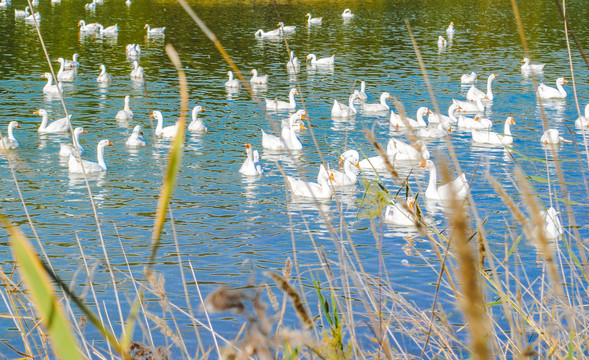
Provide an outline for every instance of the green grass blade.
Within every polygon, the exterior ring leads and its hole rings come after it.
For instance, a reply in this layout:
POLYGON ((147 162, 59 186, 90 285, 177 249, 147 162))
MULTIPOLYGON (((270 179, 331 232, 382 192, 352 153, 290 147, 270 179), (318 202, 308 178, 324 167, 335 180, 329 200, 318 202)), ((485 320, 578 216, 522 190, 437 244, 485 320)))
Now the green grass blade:
POLYGON ((31 245, 19 229, 11 224, 2 216, 0 216, 1 222, 8 231, 10 235, 10 246, 14 257, 35 307, 41 319, 41 323, 47 331, 51 339, 56 357, 60 359, 82 359, 77 342, 72 330, 63 310, 58 302, 51 284, 50 278, 42 264, 37 254, 31 245))

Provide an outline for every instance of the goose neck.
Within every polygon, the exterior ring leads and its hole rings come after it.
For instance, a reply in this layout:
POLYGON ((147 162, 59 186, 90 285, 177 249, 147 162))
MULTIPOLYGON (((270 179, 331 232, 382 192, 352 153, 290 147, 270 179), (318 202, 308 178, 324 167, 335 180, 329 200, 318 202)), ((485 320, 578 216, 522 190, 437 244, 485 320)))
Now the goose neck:
POLYGON ((106 170, 107 168, 104 159, 104 146, 103 144, 99 144, 97 147, 97 161, 100 166, 101 167, 106 170))

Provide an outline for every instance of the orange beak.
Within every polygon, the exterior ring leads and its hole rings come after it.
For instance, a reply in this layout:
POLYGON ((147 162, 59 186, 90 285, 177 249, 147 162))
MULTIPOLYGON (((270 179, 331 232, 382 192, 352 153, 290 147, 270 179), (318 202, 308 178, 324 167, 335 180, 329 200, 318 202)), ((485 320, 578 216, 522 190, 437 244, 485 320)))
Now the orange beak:
POLYGON ((424 168, 426 167, 427 159, 424 159, 420 165, 420 166, 424 168))
POLYGON ((565 83, 569 82, 564 78, 563 77, 563 82, 565 83))
POLYGON ((413 211, 414 209, 414 202, 412 201, 411 200, 408 204, 409 209, 413 211))
POLYGON ((338 164, 341 164, 344 160, 340 155, 339 159, 338 164))
POLYGON ((298 125, 300 125, 300 130, 305 130, 308 128, 306 127, 305 127, 302 123, 298 125))
POLYGON ((333 173, 330 173, 329 179, 333 181, 334 183, 335 181, 335 179, 333 173))
POLYGON ((301 120, 307 120, 307 119, 303 114, 301 117, 301 120))
POLYGON ((205 112, 205 110, 206 109, 202 108, 201 112, 205 112))
POLYGON ((83 130, 83 133, 87 133, 87 131, 85 130, 83 130))
POLYGON ((524 58, 523 60, 522 58, 521 62, 525 62, 524 58))
POLYGON ((475 116, 474 120, 477 121, 479 121, 479 116, 475 116))
POLYGON ((360 169, 359 162, 358 163, 357 162, 355 166, 359 169, 360 169))
POLYGON ((511 124, 515 124, 514 118, 512 116, 510 122, 511 124))
POLYGON ((33 113, 38 115, 40 113, 40 109, 36 111, 33 113))
POLYGON ((432 114, 431 110, 428 109, 427 114, 432 114))
POLYGON ((18 128, 22 128, 19 123, 17 126, 18 128))
POLYGON ((111 146, 113 146, 113 143, 109 141, 108 145, 111 146))
POLYGON ((251 147, 251 145, 249 144, 247 144, 245 145, 246 149, 252 148, 251 147))

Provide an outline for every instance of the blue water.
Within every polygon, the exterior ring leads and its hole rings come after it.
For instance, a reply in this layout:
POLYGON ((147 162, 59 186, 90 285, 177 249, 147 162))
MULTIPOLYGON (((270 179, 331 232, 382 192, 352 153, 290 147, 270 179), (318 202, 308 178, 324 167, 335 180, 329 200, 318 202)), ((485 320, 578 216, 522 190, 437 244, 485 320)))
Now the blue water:
MULTIPOLYGON (((322 202, 319 209, 311 201, 296 202, 285 188, 283 173, 315 179, 321 159, 308 129, 300 133, 305 150, 292 156, 262 150, 260 129, 275 132, 276 116, 265 114, 244 88, 229 93, 224 86, 229 65, 176 3, 135 0, 129 8, 121 0, 107 0, 93 12, 84 10, 84 0, 62 0, 61 5, 40 0, 40 30, 51 60, 78 52, 80 65, 76 82, 65 84, 65 102, 74 124, 87 130, 80 140, 86 150, 85 159, 95 160, 95 144, 106 137, 115 145, 105 150, 107 173, 88 177, 110 261, 122 272, 116 276, 125 309, 133 294, 119 240, 135 277, 140 279, 149 254, 156 205, 170 141, 154 138, 151 111, 160 110, 167 126, 180 115, 177 75, 163 48, 168 43, 177 48, 188 78, 190 106, 203 105, 207 134, 187 134, 181 169, 171 205, 175 223, 166 222, 155 268, 163 273, 169 298, 181 308, 186 308, 174 240, 176 235, 185 272, 191 262, 204 296, 221 284, 244 286, 253 268, 259 282, 272 282, 263 276, 263 271, 279 271, 293 254, 293 236, 310 311, 317 315, 311 277, 324 278, 311 237, 332 261, 338 262, 334 240, 349 248, 348 235, 354 243, 366 273, 382 277, 383 265, 393 287, 422 310, 430 309, 439 263, 426 236, 380 223, 380 218, 369 219, 358 209, 365 187, 337 193, 337 200, 322 202), (237 173, 245 157, 245 142, 259 150, 265 174, 252 180, 237 173), (130 80, 131 65, 123 51, 128 43, 139 43, 143 51, 139 61, 148 76, 145 87, 130 80), (80 19, 108 26, 117 23, 121 32, 114 38, 80 34, 77 24, 80 19), (143 125, 148 146, 133 150, 123 144, 135 124, 143 125), (113 117, 122 108, 124 95, 130 95, 135 118, 130 124, 118 124, 113 117), (107 87, 96 84, 100 64, 105 64, 114 79, 107 87), (146 37, 143 27, 148 22, 153 27, 166 26, 165 37, 146 37), (335 229, 337 238, 328 232, 328 222, 335 229)), ((454 130, 450 140, 462 169, 471 183, 472 195, 492 250, 500 260, 522 230, 484 176, 489 171, 521 208, 525 209, 512 171, 518 165, 529 175, 557 180, 551 152, 541 146, 542 122, 530 79, 522 76, 519 62, 524 55, 509 1, 475 4, 454 1, 382 2, 373 3, 316 1, 297 3, 191 3, 245 75, 253 68, 271 77, 269 85, 256 95, 286 100, 297 79, 286 72, 288 53, 284 42, 254 39, 256 29, 272 30, 278 20, 298 28, 288 39, 288 46, 303 63, 298 79, 319 149, 325 161, 334 166, 344 149, 354 148, 370 156, 375 152, 364 137, 364 128, 373 128, 381 145, 392 135, 405 139, 403 132, 389 132, 388 117, 359 115, 345 122, 330 119, 332 100, 346 101, 353 86, 365 79, 370 102, 376 102, 380 93, 387 90, 402 103, 412 118, 420 105, 434 108, 403 20, 410 20, 439 107, 445 113, 453 98, 464 98, 467 88, 460 87, 460 74, 477 71, 481 90, 489 73, 500 74, 494 83, 495 100, 486 114, 500 133, 506 116, 514 116, 514 153, 503 148, 472 145, 469 132, 454 130), (325 72, 305 69, 304 58, 308 52, 323 56, 337 55, 334 70, 325 72), (457 32, 448 47, 440 53, 435 42, 452 20, 457 32), (304 13, 323 16, 323 25, 305 28, 304 13), (343 22, 340 15, 345 7, 351 8, 356 18, 343 22)), ((93 279, 114 323, 118 317, 93 214, 83 178, 68 174, 66 161, 58 157, 59 143, 69 141, 69 135, 37 135, 40 118, 32 113, 41 107, 49 111, 51 120, 64 116, 60 101, 41 92, 46 80, 39 76, 49 69, 33 24, 14 18, 14 8, 24 9, 25 1, 16 0, 7 8, 0 8, 0 103, 2 135, 10 120, 17 120, 23 128, 14 131, 21 147, 1 157, 0 210, 33 239, 8 163, 9 158, 35 229, 59 276, 83 289, 82 260, 75 238, 79 238, 91 263, 101 263, 93 279)), ((569 81, 567 101, 545 106, 548 122, 574 143, 558 145, 558 155, 567 181, 572 213, 556 198, 565 198, 557 184, 531 181, 544 205, 557 207, 569 236, 573 217, 582 238, 589 237, 586 176, 587 160, 582 133, 573 126, 578 114, 569 81)), ((571 78, 563 26, 552 2, 538 0, 519 4, 533 61, 548 64, 538 79, 552 85, 557 77, 571 78)), ((382 173, 382 184, 394 195, 407 175, 413 192, 424 194, 429 175, 422 169, 405 167, 399 180, 382 173)), ((588 8, 582 0, 568 3, 569 19, 584 49, 589 48, 588 8)), ((581 110, 589 101, 589 71, 573 46, 572 59, 581 110)), ((215 330, 230 339, 237 334, 242 319, 221 315, 213 318, 215 330)), ((524 240, 517 245, 521 257, 535 265, 527 268, 532 279, 542 272, 535 247, 524 240)), ((428 220, 440 230, 447 224, 441 207, 424 203, 422 194, 418 200, 428 220)), ((449 154, 445 140, 434 140, 426 144, 438 164, 449 154)), ((197 342, 186 318, 178 315, 190 353, 196 352, 197 342)), ((8 245, 0 248, 0 262, 5 273, 12 272, 13 261, 8 245)), ((186 273, 193 308, 200 306, 191 274, 186 273)), ((4 331, 1 337, 20 347, 17 332, 4 331)), ((452 298, 444 294, 441 301, 449 312, 455 308, 452 298)), ((298 326, 293 311, 288 312, 287 325, 298 326)), ((165 343, 157 329, 152 333, 157 346, 165 343)), ((3 318, 0 326, 11 331, 15 325, 3 318)), ((377 177, 362 173, 361 184, 377 177)), ((100 338, 92 328, 86 329, 89 338, 100 338)), ((205 333, 202 339, 209 348, 213 340, 205 333)), ((416 354, 418 347, 408 343, 406 350, 416 354)), ((149 307, 156 313, 162 312, 152 300, 149 307)))

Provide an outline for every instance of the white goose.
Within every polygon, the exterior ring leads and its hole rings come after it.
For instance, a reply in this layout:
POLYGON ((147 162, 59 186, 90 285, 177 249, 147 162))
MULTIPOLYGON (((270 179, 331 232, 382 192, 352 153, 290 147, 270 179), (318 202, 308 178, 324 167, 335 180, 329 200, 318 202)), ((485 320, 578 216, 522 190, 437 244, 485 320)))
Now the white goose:
POLYGON ((67 69, 76 69, 79 67, 79 63, 76 59, 80 56, 76 53, 74 53, 72 57, 72 60, 66 59, 64 62, 64 67, 67 69))
POLYGON ((446 128, 452 125, 457 124, 458 120, 454 114, 459 108, 458 104, 453 103, 448 109, 448 116, 441 114, 437 114, 431 111, 428 117, 428 123, 431 124, 442 123, 446 128))
POLYGON ((342 18, 346 19, 350 19, 354 17, 355 16, 351 11, 349 8, 346 8, 342 14, 342 18))
POLYGON ((239 171, 242 174, 248 176, 255 176, 263 174, 263 169, 259 160, 259 154, 257 150, 253 150, 251 144, 247 144, 245 145, 247 156, 239 171))
POLYGON ((232 71, 228 71, 227 75, 229 78, 227 82, 224 83, 225 87, 230 88, 240 88, 240 83, 238 79, 234 79, 233 77, 233 73, 232 71))
POLYGON ((69 158, 68 165, 69 172, 74 173, 86 173, 86 174, 106 171, 107 169, 104 159, 104 149, 106 146, 110 146, 114 145, 107 139, 104 139, 99 142, 97 146, 97 162, 88 161, 83 159, 81 164, 77 157, 72 154, 69 158))
POLYGON ((65 66, 65 62, 63 58, 59 58, 54 61, 61 63, 60 64, 60 68, 57 74, 57 79, 60 81, 74 81, 75 79, 76 73, 76 69, 66 69, 65 66))
POLYGON ((43 93, 58 94, 62 88, 62 85, 60 81, 58 84, 53 84, 53 77, 51 73, 47 72, 41 75, 41 77, 47 78, 47 82, 43 89, 43 93))
POLYGON ((143 133, 141 125, 136 125, 133 130, 131 134, 128 138, 125 143, 126 146, 132 147, 141 146, 145 146, 146 144, 145 139, 144 141, 143 133))
POLYGON ((96 23, 91 23, 87 24, 86 25, 85 20, 80 20, 78 23, 79 28, 80 26, 80 31, 83 32, 87 33, 94 32, 98 32, 100 28, 99 27, 100 24, 96 23))
POLYGON ((157 122, 156 128, 155 132, 157 136, 160 136, 166 138, 173 138, 176 136, 178 128, 177 126, 178 124, 171 125, 164 127, 163 126, 163 116, 161 112, 156 110, 152 112, 151 116, 155 118, 157 122))
POLYGON ((356 115, 357 111, 354 105, 354 102, 356 98, 356 94, 352 94, 349 98, 349 104, 347 105, 340 103, 336 100, 335 100, 332 108, 331 113, 332 118, 345 118, 352 117, 356 115))
POLYGON ((416 133, 417 136, 421 138, 430 138, 428 139, 440 138, 448 136, 452 133, 451 127, 445 128, 443 124, 440 123, 436 126, 432 126, 423 128, 419 128, 416 133))
POLYGON ((483 105, 482 100, 486 98, 484 98, 478 98, 474 101, 464 101, 453 99, 452 98, 453 104, 456 104, 460 107, 456 110, 459 112, 470 113, 479 113, 484 112, 485 108, 484 103, 483 105))
POLYGON ((424 143, 420 141, 417 141, 413 144, 408 144, 401 141, 393 137, 389 141, 387 145, 387 153, 396 161, 417 161, 421 162, 424 160, 430 159, 430 153, 424 143))
POLYGON ((68 157, 72 154, 76 156, 76 155, 80 155, 84 153, 84 149, 79 143, 79 137, 82 133, 86 133, 83 127, 78 127, 74 129, 72 144, 60 144, 59 156, 64 157, 68 157))
POLYGON ((18 147, 19 147, 19 143, 15 137, 14 138, 13 130, 15 127, 20 128, 22 128, 21 127, 17 121, 10 121, 7 128, 7 136, 3 137, 2 136, 2 141, 0 143, 0 149, 8 150, 10 149, 14 149, 18 147))
POLYGON ((140 66, 139 65, 137 61, 133 61, 133 69, 130 74, 131 79, 141 81, 145 79, 145 74, 143 68, 140 66))
POLYGON ((495 145, 510 145, 513 143, 513 139, 510 128, 510 125, 515 124, 513 117, 508 117, 505 122, 504 127, 504 135, 501 135, 494 132, 484 131, 474 129, 472 132, 472 136, 473 142, 478 143, 490 144, 495 145))
POLYGON ((110 74, 106 72, 106 68, 105 65, 101 64, 100 67, 100 71, 101 71, 96 81, 100 83, 110 83, 112 79, 110 74))
POLYGON ((383 221, 390 224, 400 226, 414 226, 417 219, 415 212, 415 199, 412 197, 408 197, 406 200, 404 205, 393 201, 393 205, 386 205, 385 212, 383 217, 383 221))
POLYGON ((355 89, 354 92, 354 93, 356 96, 356 100, 363 102, 367 100, 367 95, 365 91, 366 85, 365 81, 361 81, 360 88, 360 90, 355 89))
POLYGON ((295 56, 294 55, 294 51, 291 51, 289 55, 289 60, 287 64, 287 69, 289 73, 298 73, 300 70, 300 63, 297 57, 295 56))
POLYGON ((308 26, 313 25, 317 25, 322 23, 322 17, 314 18, 313 19, 310 13, 307 13, 306 16, 308 18, 307 20, 307 24, 308 26))
POLYGON ((525 72, 534 73, 542 72, 545 65, 546 64, 531 64, 530 59, 526 57, 521 60, 524 64, 521 65, 521 71, 525 73, 525 72))
POLYGON ((335 54, 330 57, 328 57, 317 59, 316 55, 311 53, 307 55, 306 60, 308 61, 310 60, 311 65, 314 66, 329 66, 334 65, 335 54))
POLYGON ((295 96, 298 92, 296 88, 291 88, 289 94, 289 100, 288 102, 275 99, 265 99, 266 105, 266 111, 273 111, 290 110, 294 111, 296 109, 296 105, 295 96))
POLYGON ((123 109, 118 111, 115 117, 116 121, 125 121, 132 120, 133 118, 133 113, 131 109, 130 108, 130 96, 126 95, 124 99, 124 107, 123 109))
POLYGON ((192 111, 192 120, 188 127, 188 130, 194 132, 206 132, 207 128, 204 123, 202 119, 198 117, 198 113, 205 112, 205 109, 201 106, 195 106, 192 111))
POLYGON ((265 133, 263 129, 261 129, 262 133, 262 145, 264 149, 272 150, 276 151, 280 151, 288 149, 293 150, 302 150, 302 144, 297 134, 295 129, 297 128, 300 130, 307 128, 301 123, 295 124, 283 124, 280 136, 277 136, 265 133))
POLYGON ((327 181, 320 184, 313 182, 309 182, 287 176, 287 182, 291 189, 294 196, 309 198, 320 199, 331 199, 333 193, 331 188, 327 181))
POLYGON ((473 84, 475 83, 477 79, 477 74, 474 72, 469 73, 471 74, 463 74, 461 77, 461 84, 465 85, 469 84, 473 84))
POLYGON ((150 25, 146 24, 144 25, 144 29, 147 29, 147 35, 164 35, 165 27, 161 27, 151 28, 150 25))
POLYGON ((494 97, 494 95, 492 89, 492 81, 499 76, 496 74, 492 74, 488 76, 487 87, 487 92, 485 93, 482 91, 478 89, 473 85, 472 86, 468 91, 466 96, 467 100, 474 101, 478 98, 484 99, 489 101, 493 101, 494 97))
POLYGON ((380 96, 380 102, 375 104, 363 104, 363 108, 364 112, 373 113, 384 112, 388 112, 390 108, 386 102, 387 99, 392 99, 392 96, 387 92, 383 92, 380 96))
POLYGON ((98 24, 99 28, 98 32, 102 35, 117 35, 118 33, 118 25, 116 24, 105 28, 100 24, 98 24))
POLYGON ((25 21, 39 21, 41 20, 41 16, 39 12, 33 12, 33 13, 25 17, 25 21))
POLYGON ((341 154, 339 161, 340 165, 343 161, 343 171, 341 171, 330 169, 326 169, 322 163, 320 166, 317 181, 320 185, 324 182, 331 183, 332 186, 338 188, 351 186, 355 186, 357 183, 358 173, 360 168, 359 163, 359 153, 355 150, 349 150, 341 154))
POLYGON ((556 88, 551 87, 546 85, 542 83, 538 86, 537 91, 537 96, 541 99, 563 99, 567 97, 567 93, 562 86, 564 82, 567 83, 566 79, 561 77, 556 80, 556 88))
POLYGON ((48 124, 48 115, 47 111, 43 109, 40 109, 36 111, 35 110, 34 114, 42 116, 41 124, 38 129, 38 133, 61 133, 69 131, 69 126, 71 115, 54 121, 48 124))
POLYGON ((558 144, 562 142, 570 143, 571 141, 566 139, 561 136, 560 137, 559 130, 557 129, 549 129, 544 132, 544 133, 541 138, 541 143, 545 145, 550 144, 558 144))
POLYGON ((137 58, 139 57, 141 53, 141 49, 139 44, 128 44, 126 47, 126 53, 127 57, 132 58, 137 58))
POLYGON ((465 116, 460 115, 457 123, 457 127, 466 130, 474 130, 472 129, 481 130, 488 130, 492 129, 493 124, 491 120, 477 116, 473 118, 463 117, 465 116))
POLYGON ((285 26, 283 22, 279 22, 278 25, 280 30, 284 33, 292 33, 296 31, 296 26, 285 26))
POLYGON ((19 10, 15 9, 15 18, 25 18, 30 15, 29 10, 30 9, 28 5, 27 7, 26 5, 25 10, 19 10))
POLYGON ((389 121, 390 127, 397 129, 400 128, 414 128, 425 127, 428 125, 423 118, 426 114, 432 113, 427 107, 420 107, 417 111, 416 118, 417 116, 417 120, 412 119, 407 117, 404 119, 399 115, 395 114, 391 109, 391 115, 389 121))
POLYGON ((452 21, 446 30, 446 32, 448 36, 452 36, 455 32, 454 24, 452 21))
POLYGON ((584 116, 580 116, 579 118, 575 120, 575 126, 579 128, 584 127, 589 127, 589 105, 588 103, 585 107, 584 112, 584 116))
POLYGON ((444 49, 446 47, 447 43, 447 41, 441 36, 439 36, 438 41, 437 43, 440 50, 444 49))
POLYGON ((446 200, 455 199, 462 200, 466 198, 468 194, 469 186, 464 173, 463 173, 449 183, 437 187, 437 174, 436 167, 433 161, 429 160, 424 160, 420 166, 430 170, 430 174, 428 186, 426 190, 425 197, 434 200, 446 200))
POLYGON ((253 85, 259 85, 263 86, 268 84, 268 75, 259 76, 257 71, 256 69, 252 69, 250 72, 252 75, 250 82, 253 85))
POLYGON ((282 33, 280 28, 266 32, 261 29, 257 30, 255 33, 255 37, 260 39, 265 38, 274 38, 279 37, 283 34, 282 33))
POLYGON ((560 238, 564 234, 564 230, 562 225, 558 216, 559 212, 558 212, 551 206, 547 212, 541 211, 541 215, 543 215, 544 221, 544 231, 545 235, 548 240, 554 240, 560 238))

